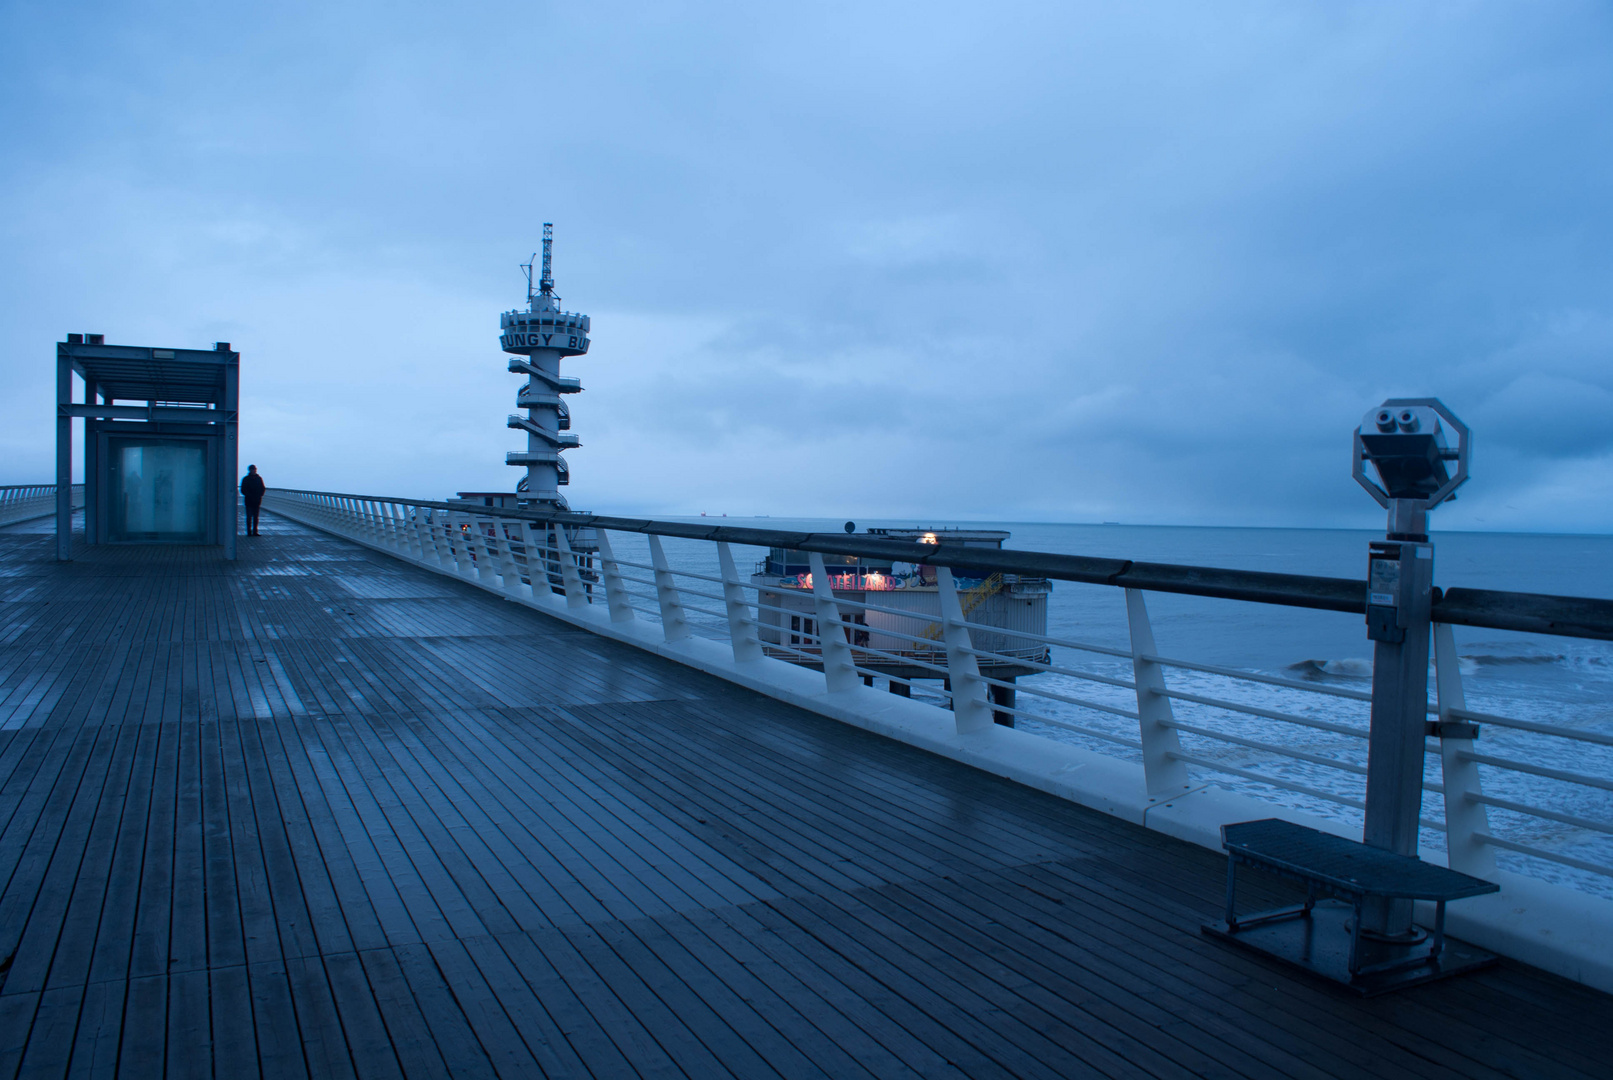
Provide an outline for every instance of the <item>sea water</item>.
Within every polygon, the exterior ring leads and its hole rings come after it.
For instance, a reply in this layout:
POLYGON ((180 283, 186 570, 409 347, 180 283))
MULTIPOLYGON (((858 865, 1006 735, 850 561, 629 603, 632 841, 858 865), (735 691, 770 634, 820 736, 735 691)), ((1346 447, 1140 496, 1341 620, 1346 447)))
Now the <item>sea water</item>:
MULTIPOLYGON (((1371 690, 1372 653, 1362 616, 1151 592, 1145 602, 1161 656, 1292 679, 1319 689, 1371 690)), ((1366 739, 1178 700, 1171 703, 1176 720, 1240 740, 1235 744, 1183 732, 1182 750, 1215 766, 1190 766, 1195 778, 1359 828, 1366 761, 1366 739), (1258 780, 1273 777, 1303 790, 1286 790, 1258 780), (1261 750, 1258 744, 1280 746, 1288 755, 1261 750)), ((892 520, 859 522, 857 526, 956 526, 1007 530, 1010 549, 1359 579, 1365 578, 1368 541, 1382 534, 1345 530, 1260 529, 892 520)), ((1613 642, 1454 627, 1466 702, 1472 710, 1613 736, 1613 642)), ((1613 536, 1435 533, 1435 582, 1441 585, 1613 599, 1613 536)), ((1136 739, 1135 721, 1039 693, 1134 710, 1133 692, 1064 675, 1042 674, 1019 679, 1019 728, 1121 758, 1141 760, 1138 753, 1103 737, 1136 739)), ((1369 706, 1364 702, 1167 667, 1168 688, 1366 731, 1369 706)), ((1048 605, 1048 636, 1129 650, 1129 631, 1121 589, 1056 581, 1048 605)), ((1613 782, 1613 748, 1487 725, 1475 747, 1482 753, 1613 782)), ((1544 808, 1569 819, 1613 822, 1613 790, 1483 766, 1484 794, 1544 808)), ((1496 835, 1600 866, 1613 866, 1613 835, 1573 823, 1490 807, 1490 827, 1496 835)), ((1501 866, 1613 897, 1613 877, 1499 850, 1501 866)), ((1440 758, 1430 753, 1425 778, 1423 846, 1443 850, 1440 758)), ((1130 679, 1130 660, 1056 645, 1052 663, 1114 678, 1130 679)), ((701 518, 701 524, 839 533, 843 523, 818 519, 701 518)), ((715 574, 710 545, 667 541, 667 553, 675 568, 715 574)), ((716 637, 727 632, 717 619, 694 619, 716 637)), ((735 558, 760 558, 760 549, 742 549, 735 558)))

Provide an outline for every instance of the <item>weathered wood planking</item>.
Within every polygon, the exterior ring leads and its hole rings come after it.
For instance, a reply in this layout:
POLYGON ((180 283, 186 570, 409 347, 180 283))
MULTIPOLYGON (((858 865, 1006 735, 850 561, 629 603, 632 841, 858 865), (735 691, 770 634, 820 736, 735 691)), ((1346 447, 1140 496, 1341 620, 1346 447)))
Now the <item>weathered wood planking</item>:
POLYGON ((206 548, 86 549, 73 564, 53 563, 47 533, 0 529, 0 951, 11 963, 0 991, 0 1076, 861 1076, 1601 1077, 1613 1051, 1613 1000, 1519 965, 1364 1003, 1201 939, 1197 925, 1221 903, 1220 857, 737 689, 321 534, 269 517, 233 566, 206 548))

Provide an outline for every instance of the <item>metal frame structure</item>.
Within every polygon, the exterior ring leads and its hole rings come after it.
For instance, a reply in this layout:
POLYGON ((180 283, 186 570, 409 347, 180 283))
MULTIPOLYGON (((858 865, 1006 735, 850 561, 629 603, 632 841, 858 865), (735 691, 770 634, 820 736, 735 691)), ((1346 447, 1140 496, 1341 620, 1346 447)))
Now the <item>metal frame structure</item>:
POLYGON ((226 342, 216 343, 212 350, 174 349, 106 344, 102 335, 68 334, 66 341, 57 343, 57 449, 56 523, 58 560, 72 558, 72 419, 84 419, 85 533, 88 544, 107 543, 108 441, 121 437, 158 437, 200 442, 206 447, 209 486, 204 543, 224 546, 226 559, 236 558, 239 370, 240 355, 226 342), (84 380, 84 401, 73 402, 73 374, 84 380))

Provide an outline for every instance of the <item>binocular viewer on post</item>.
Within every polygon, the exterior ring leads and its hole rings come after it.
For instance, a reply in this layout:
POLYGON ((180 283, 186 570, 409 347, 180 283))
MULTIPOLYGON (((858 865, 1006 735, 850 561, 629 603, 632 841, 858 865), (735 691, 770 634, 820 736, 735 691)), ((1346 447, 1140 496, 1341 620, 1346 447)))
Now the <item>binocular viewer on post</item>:
POLYGON ((1470 448, 1470 430, 1437 399, 1391 399, 1369 412, 1356 430, 1353 476, 1383 506, 1388 507, 1392 500, 1413 500, 1423 512, 1452 497, 1456 489, 1467 479, 1470 448), (1371 463, 1380 483, 1375 483, 1366 473, 1365 464, 1371 463), (1452 449, 1446 435, 1447 428, 1457 434, 1457 445, 1452 449), (1447 465, 1455 462, 1454 474, 1447 465))
POLYGON ((1389 513, 1389 538, 1419 541, 1426 539, 1428 511, 1449 498, 1468 478, 1471 439, 1468 427, 1436 398, 1390 399, 1368 413, 1355 432, 1352 475, 1389 513), (1452 449, 1446 435, 1447 429, 1456 433, 1457 445, 1452 449), (1378 483, 1369 477, 1365 468, 1369 462, 1378 476, 1378 483))

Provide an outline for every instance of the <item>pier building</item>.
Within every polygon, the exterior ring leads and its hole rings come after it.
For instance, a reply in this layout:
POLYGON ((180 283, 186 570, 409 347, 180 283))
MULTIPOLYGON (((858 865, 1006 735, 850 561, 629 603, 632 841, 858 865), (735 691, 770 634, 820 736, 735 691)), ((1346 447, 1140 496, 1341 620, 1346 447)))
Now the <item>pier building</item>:
MULTIPOLYGON (((942 673, 945 666, 944 618, 936 567, 892 558, 849 555, 824 555, 828 588, 843 611, 844 633, 867 683, 882 676, 892 693, 909 697, 916 681, 940 682, 947 694, 951 685, 942 673)), ((1047 660, 1047 603, 1052 584, 1046 577, 994 571, 956 579, 961 613, 973 626, 974 646, 990 656, 978 662, 1000 725, 1013 726, 1017 678, 1037 672, 1047 660), (994 634, 983 627, 1002 628, 994 634)), ((817 669, 822 667, 813 576, 808 552, 773 546, 750 579, 760 589, 758 603, 759 635, 766 655, 817 669)), ((868 537, 998 551, 1010 536, 1007 531, 958 528, 873 528, 861 534, 868 537)))

